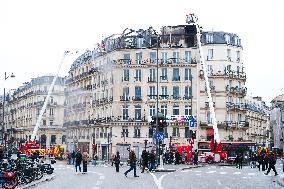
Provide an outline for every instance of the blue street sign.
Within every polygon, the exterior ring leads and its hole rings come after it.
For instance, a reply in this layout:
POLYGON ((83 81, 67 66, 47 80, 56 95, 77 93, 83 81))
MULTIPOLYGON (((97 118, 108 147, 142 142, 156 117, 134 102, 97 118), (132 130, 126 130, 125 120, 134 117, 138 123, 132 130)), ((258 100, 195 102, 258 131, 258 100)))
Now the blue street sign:
POLYGON ((164 140, 165 136, 163 132, 159 132, 157 135, 157 139, 160 141, 164 140))
POLYGON ((195 120, 193 116, 192 115, 189 119, 189 122, 190 128, 194 128, 195 126, 195 120))

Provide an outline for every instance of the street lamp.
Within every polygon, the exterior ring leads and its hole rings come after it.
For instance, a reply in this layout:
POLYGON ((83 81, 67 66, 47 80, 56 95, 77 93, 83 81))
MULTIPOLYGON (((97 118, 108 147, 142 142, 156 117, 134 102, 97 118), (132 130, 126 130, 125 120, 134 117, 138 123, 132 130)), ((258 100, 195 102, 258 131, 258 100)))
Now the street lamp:
MULTIPOLYGON (((4 123, 4 119, 5 115, 4 117, 5 111, 5 107, 4 109, 5 105, 5 86, 4 88, 3 98, 2 109, 2 130, 1 134, 2 134, 1 140, 2 138, 2 143, 3 143, 5 130, 4 123)), ((4 80, 5 82, 9 77, 13 78, 16 76, 12 73, 11 75, 7 75, 7 74, 5 71, 4 80)), ((5 141, 5 147, 6 145, 6 139, 5 141)))

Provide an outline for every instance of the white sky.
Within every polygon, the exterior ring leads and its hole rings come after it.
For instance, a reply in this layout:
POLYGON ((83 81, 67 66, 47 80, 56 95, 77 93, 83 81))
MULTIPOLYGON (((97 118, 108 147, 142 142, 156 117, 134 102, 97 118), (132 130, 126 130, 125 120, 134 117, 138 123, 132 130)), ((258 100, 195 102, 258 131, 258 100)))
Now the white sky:
MULTIPOLYGON (((163 0, 159 1, 149 0, 138 1, 132 0, 105 0, 101 1, 91 0, 24 0, 11 0, 7 1, 1 0, 0 5, 0 72, 1 94, 4 78, 4 72, 14 72, 15 78, 7 80, 5 84, 8 89, 18 88, 23 82, 28 82, 32 78, 49 73, 56 73, 62 55, 65 50, 91 48, 105 36, 115 33, 120 33, 127 27, 135 29, 153 27, 158 30, 162 25, 170 25, 185 24, 186 13, 194 12, 198 15, 200 23, 205 30, 223 31, 237 34, 242 39, 244 64, 247 75, 248 94, 255 96, 262 96, 267 103, 274 97, 284 92, 284 69, 283 54, 284 34, 283 22, 284 14, 283 8, 284 0, 272 0, 268 1, 260 0, 255 1, 241 0, 232 1, 224 0, 163 0)), ((67 75, 72 61, 65 61, 60 76, 67 75)))

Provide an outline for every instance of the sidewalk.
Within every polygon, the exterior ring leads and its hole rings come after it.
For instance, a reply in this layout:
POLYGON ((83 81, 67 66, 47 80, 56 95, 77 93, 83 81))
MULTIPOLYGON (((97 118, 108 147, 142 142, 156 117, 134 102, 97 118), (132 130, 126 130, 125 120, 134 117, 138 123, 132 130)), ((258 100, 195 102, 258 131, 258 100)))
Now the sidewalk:
POLYGON ((33 188, 40 184, 44 182, 47 182, 52 180, 55 179, 55 174, 51 174, 53 175, 45 175, 42 179, 31 182, 32 183, 17 186, 16 189, 26 189, 33 188))
POLYGON ((279 174, 278 176, 277 183, 282 186, 284 187, 284 174, 279 174))

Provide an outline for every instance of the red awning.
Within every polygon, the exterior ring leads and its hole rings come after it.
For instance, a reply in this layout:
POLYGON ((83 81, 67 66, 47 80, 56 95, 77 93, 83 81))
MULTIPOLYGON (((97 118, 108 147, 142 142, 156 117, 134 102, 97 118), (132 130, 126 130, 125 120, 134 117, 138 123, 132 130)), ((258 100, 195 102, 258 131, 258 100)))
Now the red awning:
POLYGON ((212 128, 208 129, 206 129, 207 136, 211 136, 214 135, 214 129, 212 128))

